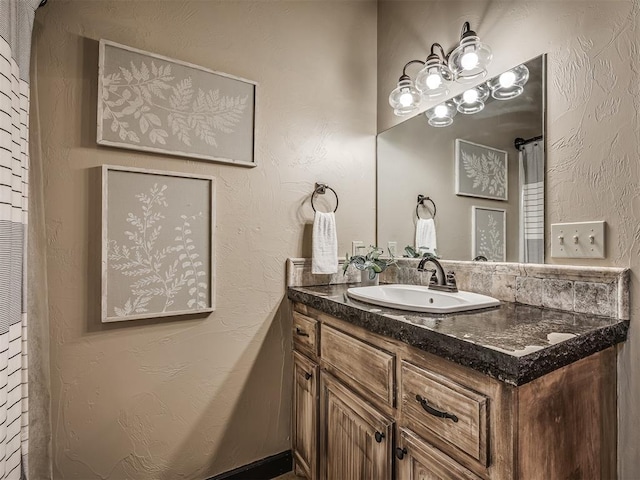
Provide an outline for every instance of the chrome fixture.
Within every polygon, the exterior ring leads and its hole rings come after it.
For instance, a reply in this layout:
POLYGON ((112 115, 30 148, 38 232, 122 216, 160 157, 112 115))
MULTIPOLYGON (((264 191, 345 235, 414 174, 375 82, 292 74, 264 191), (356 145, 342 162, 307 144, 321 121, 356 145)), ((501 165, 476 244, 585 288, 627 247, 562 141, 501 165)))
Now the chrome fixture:
POLYGON ((399 79, 397 86, 391 93, 389 97, 389 103, 394 109, 394 113, 398 116, 402 116, 411 114, 418 110, 421 102, 421 94, 415 86, 412 80, 406 73, 406 68, 413 63, 417 63, 424 64, 424 62, 417 60, 412 60, 405 65, 403 69, 403 73, 399 79))
POLYGON ((446 62, 446 55, 442 46, 438 43, 434 43, 431 47, 431 52, 424 63, 424 65, 417 75, 416 80, 416 86, 425 98, 432 99, 446 96, 449 92, 448 86, 453 78, 453 75, 446 62), (440 50, 440 55, 435 51, 436 47, 440 50))
POLYGON ((324 195, 328 189, 334 194, 336 201, 335 209, 333 210, 334 214, 337 211, 339 203, 339 199, 337 194, 335 190, 326 184, 316 182, 315 184, 314 191, 311 196, 311 205, 314 212, 317 212, 314 204, 314 200, 317 195, 324 195))
POLYGON ((430 100, 446 96, 449 91, 448 85, 452 82, 469 83, 485 77, 487 73, 487 67, 493 57, 490 47, 480 41, 476 33, 470 29, 470 23, 464 21, 458 45, 447 55, 443 47, 438 43, 432 44, 430 52, 425 61, 417 60, 411 60, 405 65, 397 86, 391 93, 389 97, 389 103, 394 109, 394 113, 399 116, 409 115, 418 110, 422 99, 430 100), (417 75, 415 85, 406 72, 407 67, 415 62, 424 65, 417 75))
POLYGON ((492 59, 492 52, 489 46, 481 42, 475 31, 471 30, 469 22, 464 22, 462 29, 459 44, 450 54, 448 60, 449 67, 453 75, 454 80, 461 83, 470 83, 485 77, 487 73, 487 67, 492 59))
POLYGON ((482 84, 467 90, 457 97, 454 98, 454 102, 456 103, 458 112, 465 114, 474 114, 484 110, 485 102, 489 96, 489 87, 483 84, 482 84))
POLYGON ((455 102, 450 100, 433 107, 425 112, 425 116, 427 117, 429 125, 436 127, 447 127, 453 123, 453 118, 457 113, 457 108, 455 102))
POLYGON ((523 64, 522 64, 514 68, 503 73, 487 82, 488 86, 491 91, 491 96, 498 100, 508 100, 516 97, 524 91, 524 86, 527 82, 529 78, 529 69, 523 64))
POLYGON ((435 267, 435 271, 430 280, 429 289, 448 292, 456 292, 458 291, 454 273, 450 272, 445 273, 442 266, 435 256, 431 255, 426 255, 419 263, 417 269, 420 273, 426 271, 425 264, 431 262, 435 267))

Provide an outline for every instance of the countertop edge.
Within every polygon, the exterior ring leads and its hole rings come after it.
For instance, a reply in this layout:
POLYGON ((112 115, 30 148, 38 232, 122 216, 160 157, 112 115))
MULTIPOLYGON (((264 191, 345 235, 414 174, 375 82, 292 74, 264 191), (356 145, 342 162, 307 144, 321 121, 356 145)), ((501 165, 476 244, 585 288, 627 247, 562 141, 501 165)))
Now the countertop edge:
POLYGON ((523 385, 547 374, 626 340, 630 321, 620 319, 618 323, 603 326, 587 333, 578 335, 558 343, 522 356, 514 356, 498 350, 437 332, 433 330, 408 323, 401 322, 386 315, 359 309, 353 306, 340 303, 319 294, 301 291, 304 287, 288 287, 287 296, 290 300, 310 306, 349 323, 379 335, 396 340, 418 349, 487 375, 509 385, 518 386, 523 385))

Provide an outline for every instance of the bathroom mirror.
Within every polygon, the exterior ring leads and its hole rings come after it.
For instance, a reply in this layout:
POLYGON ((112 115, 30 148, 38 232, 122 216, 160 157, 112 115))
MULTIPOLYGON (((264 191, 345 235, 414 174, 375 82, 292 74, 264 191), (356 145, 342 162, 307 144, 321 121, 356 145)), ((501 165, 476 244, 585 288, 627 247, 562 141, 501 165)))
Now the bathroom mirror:
POLYGON ((413 117, 379 134, 377 138, 377 242, 379 247, 395 249, 397 256, 401 256, 406 246, 416 247, 416 230, 418 218, 428 219, 434 217, 438 255, 448 260, 471 260, 479 254, 496 261, 544 263, 544 161, 545 55, 524 63, 529 71, 529 77, 520 96, 506 100, 497 100, 490 95, 481 111, 473 114, 457 113, 448 127, 431 127, 425 114, 413 117), (515 142, 517 138, 525 140, 525 144, 516 149, 515 142), (418 203, 419 194, 430 199, 418 203), (537 161, 538 171, 532 173, 532 167, 537 161), (502 194, 499 190, 502 183, 506 189, 502 194))

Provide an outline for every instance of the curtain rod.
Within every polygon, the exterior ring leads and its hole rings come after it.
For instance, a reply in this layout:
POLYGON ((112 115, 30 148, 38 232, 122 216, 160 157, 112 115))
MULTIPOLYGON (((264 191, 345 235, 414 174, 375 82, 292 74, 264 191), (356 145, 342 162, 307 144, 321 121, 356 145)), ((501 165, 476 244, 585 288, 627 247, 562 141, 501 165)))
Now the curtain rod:
POLYGON ((526 139, 519 137, 514 140, 514 145, 516 149, 519 149, 526 144, 544 139, 542 135, 534 137, 527 139, 526 139))

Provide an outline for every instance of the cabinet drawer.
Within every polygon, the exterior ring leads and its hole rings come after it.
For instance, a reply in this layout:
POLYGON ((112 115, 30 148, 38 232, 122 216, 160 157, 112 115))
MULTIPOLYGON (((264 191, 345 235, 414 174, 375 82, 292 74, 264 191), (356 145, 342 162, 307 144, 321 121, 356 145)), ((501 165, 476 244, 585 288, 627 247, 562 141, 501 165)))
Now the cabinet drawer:
POLYGON ((324 324, 321 327, 322 342, 320 350, 323 364, 336 373, 345 382, 361 393, 366 398, 370 395, 387 405, 393 406, 395 378, 394 374, 395 356, 379 349, 324 324))
POLYGON ((318 350, 317 334, 318 330, 318 322, 311 318, 297 312, 293 312, 292 333, 295 349, 302 351, 313 357, 317 356, 318 350))
POLYGON ((403 361, 401 365, 401 401, 404 418, 408 427, 452 456, 468 455, 484 466, 488 465, 487 445, 488 431, 488 398, 473 391, 442 376, 403 361))
POLYGON ((462 466, 432 446, 418 438, 408 431, 401 429, 398 444, 397 480, 404 480, 482 480, 476 475, 462 466))

